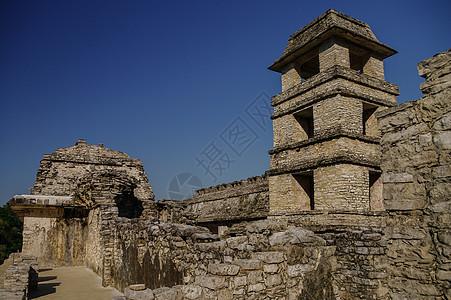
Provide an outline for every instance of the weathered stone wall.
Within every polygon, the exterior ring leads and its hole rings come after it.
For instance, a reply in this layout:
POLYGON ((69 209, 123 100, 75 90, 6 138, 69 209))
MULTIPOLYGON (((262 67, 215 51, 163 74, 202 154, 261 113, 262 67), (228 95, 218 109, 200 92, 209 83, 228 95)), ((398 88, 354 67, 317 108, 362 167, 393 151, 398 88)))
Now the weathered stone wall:
POLYGON ((389 212, 386 233, 389 240, 387 254, 389 261, 388 273, 390 294, 393 299, 436 299, 442 297, 451 298, 451 169, 451 51, 439 54, 418 64, 419 74, 427 79, 421 86, 424 97, 415 102, 406 102, 397 107, 377 114, 380 127, 383 135, 381 140, 382 152, 381 166, 383 174, 385 206, 389 212))
POLYGON ((23 253, 27 255, 32 255, 39 258, 39 264, 44 267, 83 265, 86 254, 86 237, 88 230, 87 223, 85 218, 44 218, 26 217, 24 221, 24 238, 23 253))
POLYGON ((338 209, 347 210, 369 210, 369 177, 368 168, 363 166, 348 164, 340 164, 317 168, 314 172, 315 196, 314 208, 319 209, 334 210, 338 209))
POLYGON ((179 224, 170 224, 157 221, 142 221, 138 223, 129 222, 116 224, 113 228, 118 228, 118 232, 114 232, 116 243, 113 252, 117 259, 113 261, 111 283, 122 289, 131 284, 141 284, 150 289, 139 291, 125 289, 127 299, 139 299, 144 296, 148 299, 221 299, 261 299, 265 297, 298 299, 334 299, 334 289, 331 276, 336 262, 332 256, 335 248, 326 246, 326 242, 311 231, 295 227, 288 229, 283 223, 265 220, 235 224, 220 236, 210 233, 205 228, 179 224), (129 234, 121 235, 125 228, 129 234), (143 227, 147 227, 147 232, 141 231, 143 227))
POLYGON ((180 202, 185 207, 184 214, 197 223, 203 223, 214 222, 218 223, 232 221, 248 220, 262 218, 266 217, 269 207, 268 178, 264 175, 262 176, 252 177, 248 179, 197 190, 193 197, 189 199, 180 202))
POLYGON ((25 255, 37 257, 40 265, 48 267, 58 265, 79 265, 84 263, 86 235, 88 229, 86 220, 89 210, 84 207, 75 205, 72 197, 62 196, 22 195, 17 195, 8 203, 18 215, 22 218, 24 223, 22 253, 25 255))
POLYGON ((210 233, 203 228, 179 224, 170 224, 154 221, 147 224, 131 223, 112 226, 121 231, 127 231, 128 235, 121 235, 114 251, 117 260, 111 269, 126 274, 150 272, 144 276, 132 279, 126 276, 127 282, 118 283, 124 275, 118 275, 113 281, 117 287, 122 288, 130 284, 144 284, 147 289, 139 291, 128 289, 124 290, 128 299, 139 299, 144 296, 148 299, 260 299, 266 297, 296 299, 390 299, 388 284, 387 240, 384 229, 387 215, 383 212, 374 213, 364 212, 359 213, 338 211, 308 211, 295 215, 272 216, 270 220, 237 223, 229 227, 218 236, 210 233), (155 265, 160 266, 164 265, 165 274, 160 274, 155 265), (154 277, 158 277, 166 284, 155 285, 154 277), (173 274, 170 281, 167 274, 173 274), (120 246, 123 242, 128 246, 120 246), (142 233, 147 228, 148 232, 142 233))
POLYGON ((451 76, 450 59, 450 51, 437 55, 432 58, 418 64, 419 74, 427 78, 421 86, 424 97, 415 102, 407 102, 378 114, 379 125, 383 133, 381 142, 382 148, 382 163, 384 187, 387 208, 398 210, 422 209, 430 205, 444 201, 450 194, 449 178, 450 174, 451 124, 451 92, 449 80, 451 76))
POLYGON ((387 240, 383 229, 386 223, 386 214, 382 212, 363 212, 336 210, 321 211, 307 211, 284 215, 273 215, 269 218, 285 222, 289 226, 301 227, 312 231, 326 241, 326 246, 333 250, 332 255, 334 263, 332 270, 328 275, 334 290, 333 296, 323 299, 389 299, 387 284, 387 240))
POLYGON ((388 264, 387 268, 389 293, 392 299, 403 299, 407 298, 420 299, 450 299, 451 280, 450 273, 450 257, 451 249, 449 236, 450 227, 451 204, 443 202, 444 205, 434 205, 425 210, 403 211, 391 211, 387 223, 386 234, 388 241, 387 250, 388 264))
MULTIPOLYGON (((83 265, 89 268, 98 274, 103 274, 104 268, 104 262, 105 247, 102 233, 105 223, 102 219, 102 211, 106 207, 98 207, 95 209, 91 210, 88 217, 86 221, 88 228, 86 235, 85 246, 85 251, 86 255, 83 262, 83 265)), ((105 216, 108 218, 108 215, 105 216)))

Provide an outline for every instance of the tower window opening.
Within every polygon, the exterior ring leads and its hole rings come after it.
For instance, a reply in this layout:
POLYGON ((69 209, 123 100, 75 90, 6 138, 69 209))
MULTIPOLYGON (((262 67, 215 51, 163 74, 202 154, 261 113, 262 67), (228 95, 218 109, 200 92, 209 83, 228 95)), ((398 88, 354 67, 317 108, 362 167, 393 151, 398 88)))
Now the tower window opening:
POLYGON ((349 51, 350 64, 350 68, 357 71, 361 73, 363 73, 363 69, 369 58, 369 52, 365 50, 355 46, 350 46, 349 51))
POLYGON ((297 129, 298 136, 297 136, 299 141, 306 140, 313 137, 314 130, 313 129, 313 110, 311 107, 309 108, 296 113, 293 115, 298 124, 297 129))
POLYGON ((303 63, 298 66, 299 73, 301 76, 302 81, 304 81, 315 75, 319 73, 319 59, 318 55, 314 55, 314 56, 310 58, 310 59, 303 63))
POLYGON ((314 210, 314 200, 313 171, 308 172, 304 172, 295 174, 292 175, 294 180, 294 187, 293 191, 297 200, 301 204, 300 206, 305 210, 314 210))
POLYGON ((363 114, 362 118, 363 122, 363 134, 369 136, 375 137, 379 137, 380 135, 379 128, 378 130, 377 120, 375 116, 375 113, 378 107, 375 105, 363 102, 363 114))

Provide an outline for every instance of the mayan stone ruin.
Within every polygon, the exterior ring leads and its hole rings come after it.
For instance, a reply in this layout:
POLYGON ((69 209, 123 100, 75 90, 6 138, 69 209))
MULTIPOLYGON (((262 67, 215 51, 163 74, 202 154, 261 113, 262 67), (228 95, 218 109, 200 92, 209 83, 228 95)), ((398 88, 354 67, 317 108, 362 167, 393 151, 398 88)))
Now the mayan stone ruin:
POLYGON ((397 52, 378 41, 368 25, 334 10, 329 10, 290 36, 285 52, 268 69, 281 73, 282 92, 272 97, 274 146, 270 151, 270 169, 263 175, 198 190, 190 199, 178 201, 164 199, 156 201, 141 162, 117 151, 79 141, 72 147, 58 149, 52 154, 43 157, 30 195, 17 195, 7 203, 24 222, 22 254, 8 269, 0 294, 7 299, 19 299, 35 286, 38 269, 61 266, 85 266, 97 273, 105 286, 113 286, 125 294, 114 299, 451 299, 451 50, 418 63, 419 75, 426 79, 420 86, 424 96, 418 100, 397 105, 398 85, 385 81, 383 60, 397 52))

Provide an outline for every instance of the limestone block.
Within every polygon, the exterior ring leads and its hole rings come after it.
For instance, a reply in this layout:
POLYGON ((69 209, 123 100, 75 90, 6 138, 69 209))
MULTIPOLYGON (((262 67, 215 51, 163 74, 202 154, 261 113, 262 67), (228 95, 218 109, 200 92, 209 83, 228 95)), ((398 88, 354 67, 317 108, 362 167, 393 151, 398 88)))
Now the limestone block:
POLYGON ((299 277, 313 270, 314 269, 314 265, 308 264, 297 264, 295 265, 289 265, 287 268, 287 275, 292 278, 297 277, 299 277))
POLYGON ((227 246, 233 249, 244 249, 245 244, 248 242, 248 237, 246 236, 239 236, 235 237, 231 237, 226 239, 227 246))
POLYGON ((283 232, 279 232, 272 234, 269 238, 269 242, 271 246, 278 246, 299 245, 307 245, 312 246, 310 245, 325 246, 327 242, 320 237, 316 235, 311 231, 300 227, 295 227, 297 228, 290 229, 283 232))
POLYGON ((124 289, 124 294, 127 300, 147 300, 145 299, 151 300, 155 299, 155 296, 152 290, 139 287, 136 286, 142 286, 140 285, 133 285, 128 287, 124 289), (133 289, 135 288, 140 288, 138 289, 133 289))
POLYGON ((235 276, 233 280, 235 288, 236 290, 236 287, 241 287, 246 285, 247 283, 247 276, 237 276, 236 278, 235 276))
POLYGON ((439 280, 444 280, 451 281, 451 271, 449 271, 439 270, 436 275, 439 280))
POLYGON ((198 226, 194 226, 185 224, 175 224, 175 226, 182 237, 188 237, 195 233, 209 233, 209 231, 207 228, 198 226))
POLYGON ((133 291, 138 291, 145 290, 146 288, 144 284, 133 284, 135 285, 131 285, 130 284, 129 289, 133 291))
POLYGON ((165 300, 170 299, 179 300, 183 299, 183 295, 180 289, 176 287, 171 288, 165 287, 161 287, 163 288, 158 288, 153 290, 155 300, 165 300))
POLYGON ((449 112, 443 115, 444 116, 439 117, 439 119, 435 121, 432 128, 434 129, 432 130, 440 131, 451 130, 451 112, 449 112))
POLYGON ((439 241, 443 244, 450 246, 451 246, 451 231, 444 231, 437 233, 437 237, 439 241))
POLYGON ((196 276, 195 283, 195 284, 212 290, 216 290, 220 289, 225 288, 229 285, 224 277, 217 277, 205 275, 202 276, 196 276))
POLYGON ((282 252, 270 251, 272 252, 254 252, 250 255, 252 255, 252 258, 261 260, 268 264, 276 264, 280 263, 284 261, 284 253, 282 252))
POLYGON ((193 240, 200 241, 214 241, 219 239, 218 235, 204 232, 206 233, 200 233, 196 232, 198 233, 193 233, 191 237, 193 240))
POLYGON ((451 201, 444 201, 433 205, 430 205, 428 208, 429 210, 435 213, 451 213, 451 201))
POLYGON ((240 267, 236 265, 228 264, 209 264, 208 267, 208 271, 210 274, 222 276, 233 276, 237 275, 240 270, 240 267))
POLYGON ((265 282, 266 286, 271 287, 281 285, 283 281, 281 275, 279 274, 268 274, 267 276, 266 274, 265 282))
POLYGON ((267 273, 272 273, 270 274, 277 273, 279 270, 279 266, 276 264, 265 264, 263 267, 264 272, 267 273))
POLYGON ((244 288, 240 288, 238 289, 234 289, 232 293, 233 293, 234 296, 242 296, 246 293, 245 292, 244 288))
POLYGON ((445 165, 443 166, 433 167, 432 170, 432 176, 435 178, 442 178, 451 177, 451 166, 449 165, 445 165))
POLYGON ((397 173, 392 173, 394 172, 390 173, 383 173, 382 177, 383 183, 400 183, 413 182, 413 175, 410 174, 405 172, 397 173))
POLYGON ((202 293, 202 289, 200 286, 194 285, 183 285, 179 287, 183 295, 183 299, 188 299, 192 300, 201 299, 202 293))
POLYGON ((232 295, 232 291, 228 289, 223 289, 217 292, 217 299, 231 300, 234 299, 232 295))
POLYGON ((439 150, 450 150, 451 148, 451 131, 446 131, 434 136, 433 140, 435 145, 436 145, 439 150))
POLYGON ((271 231, 277 231, 284 227, 279 222, 272 220, 266 219, 264 220, 260 220, 249 222, 246 225, 246 231, 250 232, 251 233, 262 233, 268 230, 271 231))
POLYGON ((205 242, 207 243, 200 242, 196 243, 196 244, 200 251, 206 252, 207 251, 223 251, 226 246, 226 242, 223 240, 219 240, 221 241, 209 242, 205 242))
POLYGON ((245 270, 257 270, 262 268, 262 261, 255 259, 238 259, 233 261, 233 264, 235 264, 239 266, 245 270))
POLYGON ((264 282, 263 271, 253 271, 249 272, 247 277, 248 279, 248 283, 251 284, 255 284, 260 282, 264 282))
POLYGON ((255 283, 257 284, 252 284, 248 285, 247 291, 250 292, 260 292, 266 289, 265 285, 262 283, 255 283))

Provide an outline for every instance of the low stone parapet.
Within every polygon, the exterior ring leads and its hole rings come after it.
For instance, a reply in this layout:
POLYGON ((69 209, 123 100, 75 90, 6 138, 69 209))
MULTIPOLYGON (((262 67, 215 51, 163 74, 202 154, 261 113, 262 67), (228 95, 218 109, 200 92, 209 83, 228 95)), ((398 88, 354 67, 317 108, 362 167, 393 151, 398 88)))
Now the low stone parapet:
POLYGON ((124 297, 120 300, 159 299, 262 299, 266 297, 277 299, 286 297, 295 298, 307 295, 320 295, 332 293, 331 284, 307 286, 305 282, 310 276, 319 277, 330 277, 334 263, 334 253, 335 247, 326 246, 326 241, 309 230, 298 227, 271 233, 270 228, 276 228, 272 222, 257 221, 248 224, 261 229, 248 236, 225 237, 218 241, 200 244, 196 256, 205 258, 199 261, 199 268, 191 271, 190 280, 184 280, 185 284, 178 284, 171 287, 162 287, 153 289, 145 288, 145 284, 136 284, 128 286, 124 291, 124 297), (216 259, 208 259, 214 251, 220 254, 216 259), (256 251, 251 249, 263 247, 266 251, 256 251), (254 238, 260 236, 259 242, 254 238), (257 233, 266 231, 266 234, 257 233))
POLYGON ((29 291, 35 290, 37 288, 39 267, 38 266, 36 257, 26 256, 21 254, 13 253, 9 256, 13 261, 6 271, 5 276, 4 284, 2 288, 0 288, 0 299, 27 299, 29 291))

